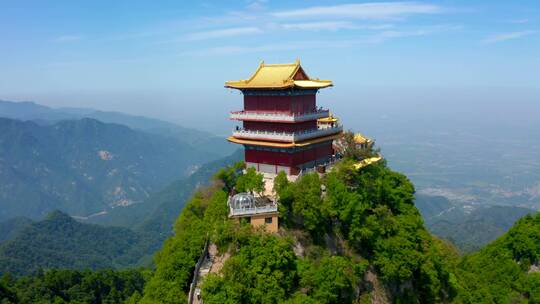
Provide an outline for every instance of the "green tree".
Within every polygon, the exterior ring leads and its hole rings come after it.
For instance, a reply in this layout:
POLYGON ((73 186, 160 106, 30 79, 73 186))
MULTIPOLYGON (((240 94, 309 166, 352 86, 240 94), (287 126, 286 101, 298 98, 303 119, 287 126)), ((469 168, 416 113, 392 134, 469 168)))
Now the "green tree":
POLYGON ((278 207, 279 211, 279 217, 281 225, 287 226, 291 226, 292 222, 291 216, 292 214, 292 204, 294 200, 294 191, 292 185, 288 180, 287 176, 285 172, 280 171, 274 180, 274 185, 273 190, 278 199, 279 203, 278 207))
POLYGON ((122 270, 120 271, 108 269, 96 271, 84 271, 55 269, 51 269, 32 276, 25 276, 15 280, 11 279, 0 284, 5 284, 9 285, 10 294, 2 297, 4 303, 120 303, 126 300, 136 293, 141 293, 145 283, 149 276, 149 272, 144 270, 122 270))
POLYGON ((540 303, 540 273, 530 273, 527 277, 525 285, 525 289, 529 299, 529 303, 533 303, 538 304, 540 303))
POLYGON ((293 197, 292 206, 292 211, 293 215, 305 229, 312 233, 320 235, 324 231, 328 230, 329 226, 328 217, 328 209, 322 198, 321 181, 317 173, 310 173, 305 175, 304 175, 297 180, 292 188, 293 197))
POLYGON ((344 158, 354 160, 356 161, 372 157, 379 155, 380 151, 374 148, 374 141, 371 140, 364 144, 360 145, 356 142, 355 135, 352 131, 346 131, 340 139, 336 142, 338 149, 341 153, 344 158))
POLYGON ((277 303, 286 299, 295 286, 296 274, 296 257, 293 251, 289 240, 265 233, 255 233, 241 241, 239 251, 225 263, 221 275, 209 275, 203 286, 202 294, 205 303, 277 303))
POLYGON ((347 258, 339 256, 325 256, 318 261, 312 261, 308 259, 300 259, 298 263, 298 270, 300 278, 300 287, 317 303, 348 303, 352 302, 353 296, 353 287, 357 283, 358 279, 355 275, 352 262, 347 258))
POLYGON ((239 192, 255 192, 261 194, 264 192, 265 188, 264 176, 256 171, 253 167, 247 169, 245 174, 241 175, 237 178, 236 185, 236 190, 239 192))
POLYGON ((226 166, 225 168, 221 168, 218 172, 214 174, 213 179, 215 180, 222 181, 225 192, 230 192, 234 187, 236 183, 237 179, 241 174, 244 167, 245 169, 245 164, 243 161, 239 161, 232 166, 226 166))

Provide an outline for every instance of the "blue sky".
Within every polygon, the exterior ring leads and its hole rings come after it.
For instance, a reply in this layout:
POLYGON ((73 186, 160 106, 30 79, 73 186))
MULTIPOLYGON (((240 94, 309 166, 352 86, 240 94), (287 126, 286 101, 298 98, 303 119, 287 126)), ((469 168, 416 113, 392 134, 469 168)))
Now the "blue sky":
POLYGON ((206 1, 0 1, 0 99, 25 100, 56 106, 90 107, 147 115, 189 124, 202 120, 213 131, 218 131, 225 125, 213 122, 223 119, 227 111, 240 107, 239 96, 222 88, 225 80, 247 78, 261 60, 268 62, 291 62, 299 58, 310 76, 334 80, 336 86, 326 97, 341 105, 341 111, 358 102, 351 99, 360 90, 386 93, 380 99, 375 92, 368 95, 375 100, 388 100, 388 90, 409 92, 408 99, 421 98, 423 90, 441 87, 454 89, 456 99, 467 98, 459 93, 465 89, 482 88, 470 94, 485 99, 499 99, 501 90, 521 88, 527 92, 523 97, 534 99, 540 88, 540 3, 536 1, 423 1, 401 2, 337 1, 206 1))

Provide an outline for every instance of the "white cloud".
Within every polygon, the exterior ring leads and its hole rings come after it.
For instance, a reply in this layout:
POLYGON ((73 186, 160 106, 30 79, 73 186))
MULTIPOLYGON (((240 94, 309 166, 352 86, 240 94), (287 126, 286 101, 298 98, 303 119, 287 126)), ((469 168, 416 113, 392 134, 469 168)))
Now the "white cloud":
POLYGON ((529 20, 527 19, 515 19, 507 21, 510 23, 517 24, 524 24, 529 23, 529 20))
POLYGON ((435 26, 431 26, 422 28, 406 30, 388 30, 379 32, 371 36, 368 40, 372 43, 379 43, 384 42, 390 39, 411 37, 415 37, 431 35, 436 33, 454 31, 461 30, 463 27, 459 25, 439 25, 435 26))
POLYGON ((485 39, 481 40, 482 43, 488 44, 506 41, 510 40, 517 39, 534 34, 536 32, 534 31, 529 30, 525 31, 519 31, 515 32, 501 33, 495 34, 485 38, 485 39))
POLYGON ((254 34, 258 34, 264 32, 260 28, 256 27, 238 27, 234 28, 220 29, 214 30, 204 31, 187 34, 185 38, 189 40, 202 40, 218 38, 237 36, 244 35, 254 34))
POLYGON ((54 42, 69 42, 80 41, 82 38, 82 36, 78 35, 61 35, 63 36, 59 36, 53 39, 54 42))
POLYGON ((314 31, 323 30, 329 30, 350 29, 354 29, 354 25, 350 22, 342 21, 330 21, 328 22, 314 22, 300 23, 282 24, 282 28, 289 30, 316 30, 314 31))
POLYGON ((253 0, 255 1, 250 1, 246 7, 248 10, 255 11, 260 11, 266 9, 267 0, 253 0))
MULTIPOLYGON (((323 49, 346 48, 355 47, 363 45, 383 43, 389 40, 401 38, 425 36, 441 32, 460 30, 463 26, 455 25, 438 25, 428 27, 406 30, 388 30, 371 32, 367 35, 353 39, 310 40, 290 42, 286 43, 257 45, 252 46, 240 45, 230 45, 214 47, 181 53, 181 55, 196 56, 219 55, 234 55, 248 53, 254 53, 277 52, 303 50, 323 49)), ((392 27, 392 25, 387 26, 392 27)))
POLYGON ((373 30, 378 30, 390 28, 393 26, 389 24, 373 25, 357 25, 351 22, 345 21, 323 21, 321 22, 312 22, 296 23, 282 24, 281 27, 287 30, 300 30, 315 31, 326 30, 335 31, 343 29, 354 29, 358 30, 362 29, 373 30))
POLYGON ((336 18, 334 17, 346 18, 369 19, 374 20, 400 18, 408 15, 419 14, 433 14, 442 12, 442 8, 438 6, 430 4, 425 4, 413 2, 374 2, 372 3, 346 4, 331 6, 319 6, 300 9, 279 11, 271 14, 276 17, 289 18, 293 17, 296 18, 301 17, 336 18))
POLYGON ((284 51, 289 51, 311 49, 320 49, 337 48, 348 47, 356 43, 355 41, 348 41, 344 40, 342 41, 304 41, 292 42, 284 44, 270 44, 254 46, 240 46, 232 45, 215 47, 194 51, 190 51, 179 54, 182 55, 197 56, 218 55, 227 55, 251 53, 277 52, 284 51))

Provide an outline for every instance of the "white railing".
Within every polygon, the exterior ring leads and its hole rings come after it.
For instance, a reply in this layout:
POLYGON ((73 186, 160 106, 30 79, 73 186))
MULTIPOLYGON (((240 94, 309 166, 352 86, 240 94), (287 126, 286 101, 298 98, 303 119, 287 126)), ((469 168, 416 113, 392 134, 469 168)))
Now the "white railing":
POLYGON ((274 203, 274 204, 258 207, 245 208, 237 209, 230 207, 230 211, 229 216, 236 216, 249 215, 260 214, 264 213, 277 212, 278 208, 277 204, 274 203))
POLYGON ((268 131, 252 130, 238 129, 233 131, 233 136, 237 138, 256 139, 264 139, 276 141, 293 142, 305 140, 311 138, 324 136, 334 134, 343 131, 343 126, 334 126, 325 128, 308 130, 300 132, 284 132, 268 131))
POLYGON ((334 156, 332 156, 332 157, 323 162, 317 164, 311 167, 304 168, 300 170, 300 172, 297 177, 299 177, 312 172, 316 172, 317 170, 316 166, 324 166, 325 168, 325 172, 326 172, 330 171, 337 162, 341 159, 334 156))
POLYGON ((329 116, 329 110, 325 109, 320 109, 313 112, 299 113, 293 113, 271 112, 247 111, 241 111, 231 112, 230 119, 237 120, 267 121, 280 122, 297 122, 317 119, 329 116))

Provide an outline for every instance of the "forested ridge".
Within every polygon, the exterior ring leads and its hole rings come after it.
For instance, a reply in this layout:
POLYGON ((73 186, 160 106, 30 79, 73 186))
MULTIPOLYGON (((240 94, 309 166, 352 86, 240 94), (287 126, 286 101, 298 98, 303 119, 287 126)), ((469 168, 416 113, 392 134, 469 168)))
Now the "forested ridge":
POLYGON ((478 253, 461 257, 450 243, 432 236, 427 231, 413 201, 414 187, 406 177, 389 169, 384 162, 359 170, 353 169, 351 161, 343 161, 336 169, 322 178, 315 174, 307 174, 292 184, 281 174, 275 181, 275 190, 280 199, 280 233, 275 235, 253 230, 245 223, 236 224, 227 219, 226 194, 243 178, 234 167, 222 170, 216 175, 223 186, 216 185, 196 194, 177 221, 174 235, 156 256, 156 271, 146 287, 142 303, 164 302, 170 303, 186 298, 192 270, 207 237, 218 246, 221 253, 232 254, 219 274, 210 274, 203 283, 202 296, 206 303, 366 303, 374 301, 400 303, 538 303, 538 273, 531 271, 538 262, 540 238, 540 215, 525 217, 504 236, 478 253), (514 272, 499 271, 504 264, 514 272), (304 251, 297 253, 300 246, 304 251))
MULTIPOLYGON (((276 235, 253 229, 248 223, 229 220, 226 202, 229 192, 236 187, 254 191, 258 186, 256 174, 242 174, 242 164, 221 169, 216 175, 211 186, 199 189, 188 202, 174 225, 174 233, 155 256, 156 269, 150 272, 132 270, 137 280, 105 280, 102 285, 92 272, 79 272, 48 270, 33 276, 18 278, 3 276, 0 289, 6 303, 16 303, 43 295, 44 303, 56 302, 105 303, 124 301, 131 303, 186 303, 194 268, 206 240, 216 245, 221 255, 230 255, 220 272, 206 276, 202 288, 202 296, 205 303, 510 303, 540 303, 540 276, 538 265, 540 257, 540 215, 527 216, 518 221, 506 234, 476 253, 460 256, 452 244, 432 236, 425 228, 421 217, 414 205, 414 187, 405 176, 389 169, 384 161, 359 170, 354 169, 352 160, 344 160, 323 177, 308 173, 294 182, 289 182, 283 174, 275 179, 274 189, 280 200, 280 232, 276 235), (80 280, 70 279, 74 276, 90 276, 97 287, 99 298, 80 280), (31 281, 36 288, 24 288, 24 280, 31 281)), ((122 272, 110 271, 109 275, 123 277, 122 272)))
POLYGON ((171 228, 181 210, 195 188, 207 184, 214 172, 228 163, 233 163, 239 159, 240 154, 236 153, 228 157, 205 164, 189 177, 172 183, 162 191, 152 194, 145 203, 127 207, 113 209, 104 226, 80 222, 59 211, 52 212, 43 220, 34 222, 25 218, 19 218, 0 223, 0 236, 3 241, 0 245, 0 274, 7 272, 16 275, 25 275, 34 273, 40 269, 61 268, 77 270, 148 266, 152 264, 152 256, 172 233, 171 228))
POLYGON ((201 150, 175 138, 148 133, 112 123, 104 123, 97 120, 86 118, 79 120, 60 121, 51 125, 41 125, 31 121, 20 121, 0 117, 0 221, 23 215, 31 219, 41 219, 50 212, 57 210, 84 218, 104 212, 103 217, 108 217, 104 211, 122 208, 133 205, 141 205, 153 193, 157 192, 172 181, 187 177, 196 168, 207 161, 215 158, 212 153, 201 150))

